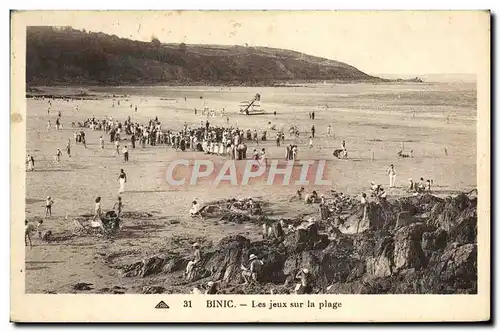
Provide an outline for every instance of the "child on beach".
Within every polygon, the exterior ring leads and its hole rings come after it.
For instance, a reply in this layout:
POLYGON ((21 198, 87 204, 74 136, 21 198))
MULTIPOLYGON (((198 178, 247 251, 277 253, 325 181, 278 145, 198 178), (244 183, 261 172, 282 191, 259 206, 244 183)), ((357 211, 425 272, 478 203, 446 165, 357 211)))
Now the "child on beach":
POLYGON ((58 164, 60 161, 60 157, 61 159, 62 154, 61 150, 58 148, 54 157, 55 157, 55 160, 58 164))
POLYGON ((118 200, 115 204, 113 208, 115 211, 118 217, 120 217, 122 212, 123 204, 120 196, 119 198, 118 196, 118 200))
POLYGON ((92 220, 93 221, 97 220, 95 219, 100 219, 101 213, 102 215, 101 202, 101 197, 97 197, 95 200, 95 203, 94 216, 92 220))
POLYGON ((45 217, 51 217, 51 208, 54 203, 50 196, 47 196, 45 206, 45 217))

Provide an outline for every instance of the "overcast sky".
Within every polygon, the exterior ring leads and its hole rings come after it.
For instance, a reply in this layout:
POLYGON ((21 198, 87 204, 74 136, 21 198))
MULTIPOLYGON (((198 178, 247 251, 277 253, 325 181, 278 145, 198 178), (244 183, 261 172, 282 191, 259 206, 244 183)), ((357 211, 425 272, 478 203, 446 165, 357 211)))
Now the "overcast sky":
POLYGON ((473 74, 478 71, 479 63, 489 57, 484 40, 488 38, 488 15, 480 12, 317 12, 269 12, 217 12, 157 12, 81 12, 68 17, 56 13, 53 21, 45 18, 45 22, 52 22, 92 31, 99 31, 132 39, 150 41, 153 34, 166 43, 243 45, 262 46, 289 49, 345 62, 369 74, 398 74, 402 75, 456 73, 473 74))

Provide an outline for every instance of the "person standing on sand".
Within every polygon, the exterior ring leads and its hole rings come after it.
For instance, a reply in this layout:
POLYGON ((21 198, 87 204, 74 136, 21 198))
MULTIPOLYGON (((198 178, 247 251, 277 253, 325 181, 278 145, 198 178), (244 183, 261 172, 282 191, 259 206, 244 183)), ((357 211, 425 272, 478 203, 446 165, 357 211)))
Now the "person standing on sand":
POLYGON ((315 129, 314 124, 311 129, 312 137, 313 139, 315 136, 315 129))
POLYGON ((102 136, 101 135, 99 139, 100 141, 100 145, 101 149, 104 149, 104 141, 102 136))
POLYGON ((288 145, 284 148, 286 148, 285 152, 286 150, 285 155, 285 160, 290 160, 291 158, 291 144, 288 145))
POLYGON ((125 184, 127 181, 127 177, 123 169, 121 169, 120 172, 120 174, 118 178, 120 186, 118 193, 120 194, 124 192, 125 188, 125 184))
POLYGON ((48 120, 47 125, 47 131, 49 131, 51 127, 51 122, 52 121, 48 120))
POLYGON ((134 134, 132 134, 131 138, 130 138, 133 150, 134 148, 135 150, 135 146, 136 138, 134 134))
POLYGON ((51 208, 54 202, 49 195, 46 199, 45 210, 45 217, 51 217, 51 208))
POLYGON ((331 133, 331 125, 328 125, 327 128, 326 136, 329 137, 330 137, 331 133))
POLYGON ((267 166, 267 158, 265 148, 262 148, 260 156, 261 162, 262 165, 267 166))
POLYGON ((66 145, 66 150, 69 157, 71 158, 71 142, 69 138, 68 141, 66 145))
POLYGON ((119 148, 120 146, 118 141, 115 141, 115 152, 118 156, 120 153, 119 148))
POLYGON ((81 141, 85 149, 87 149, 85 134, 84 132, 81 132, 81 141))
POLYGON ((388 167, 387 172, 389 176, 389 187, 392 188, 395 186, 395 182, 396 174, 395 169, 393 164, 391 164, 389 168, 388 167))
POLYGON ((309 147, 310 149, 313 148, 313 136, 310 136, 309 139, 309 147))
POLYGON ((32 229, 31 225, 29 225, 27 220, 25 220, 25 246, 27 246, 29 242, 30 250, 32 247, 32 243, 30 234, 32 230, 32 229))
POLYGON ((55 159, 58 164, 60 161, 60 157, 61 159, 62 154, 61 150, 58 148, 55 155, 55 159))
POLYGON ((27 159, 27 163, 26 161, 27 166, 27 170, 30 171, 34 171, 34 159, 32 155, 28 154, 27 159))
POLYGON ((122 151, 123 153, 124 158, 124 162, 128 162, 129 160, 129 154, 127 146, 125 145, 122 151))
POLYGON ((314 120, 315 118, 315 114, 314 110, 311 114, 311 119, 314 120))

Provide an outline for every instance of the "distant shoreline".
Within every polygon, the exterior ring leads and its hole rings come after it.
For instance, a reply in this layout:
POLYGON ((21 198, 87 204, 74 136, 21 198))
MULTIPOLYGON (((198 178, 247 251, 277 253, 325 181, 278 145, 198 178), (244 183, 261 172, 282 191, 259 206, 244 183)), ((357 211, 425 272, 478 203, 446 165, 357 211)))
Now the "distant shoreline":
POLYGON ((413 79, 384 79, 380 78, 375 80, 333 80, 327 81, 323 80, 309 81, 293 81, 295 82, 284 81, 269 83, 260 82, 255 84, 249 83, 245 83, 207 82, 163 82, 153 83, 149 82, 139 83, 115 83, 105 84, 94 82, 66 82, 26 84, 26 92, 38 92, 35 90, 40 90, 54 88, 107 88, 130 88, 163 87, 229 87, 246 87, 250 88, 261 87, 308 87, 312 85, 357 84, 418 84, 436 83, 432 82, 417 81, 413 79))

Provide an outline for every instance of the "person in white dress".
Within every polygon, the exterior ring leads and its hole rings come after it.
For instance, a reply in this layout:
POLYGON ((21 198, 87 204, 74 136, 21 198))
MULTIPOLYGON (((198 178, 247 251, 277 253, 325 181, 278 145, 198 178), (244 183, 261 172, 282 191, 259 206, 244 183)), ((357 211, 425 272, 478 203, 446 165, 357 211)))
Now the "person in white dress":
POLYGON ((391 164, 389 168, 388 167, 387 172, 389 176, 389 187, 392 188, 396 185, 395 184, 396 174, 395 169, 393 164, 391 164))
POLYGON ((120 186, 119 189, 118 193, 120 194, 124 192, 125 188, 125 184, 127 181, 127 177, 123 169, 121 169, 120 172, 120 174, 118 178, 120 186))
POLYGON ((28 153, 27 160, 27 170, 30 171, 34 171, 34 158, 30 155, 28 153))

